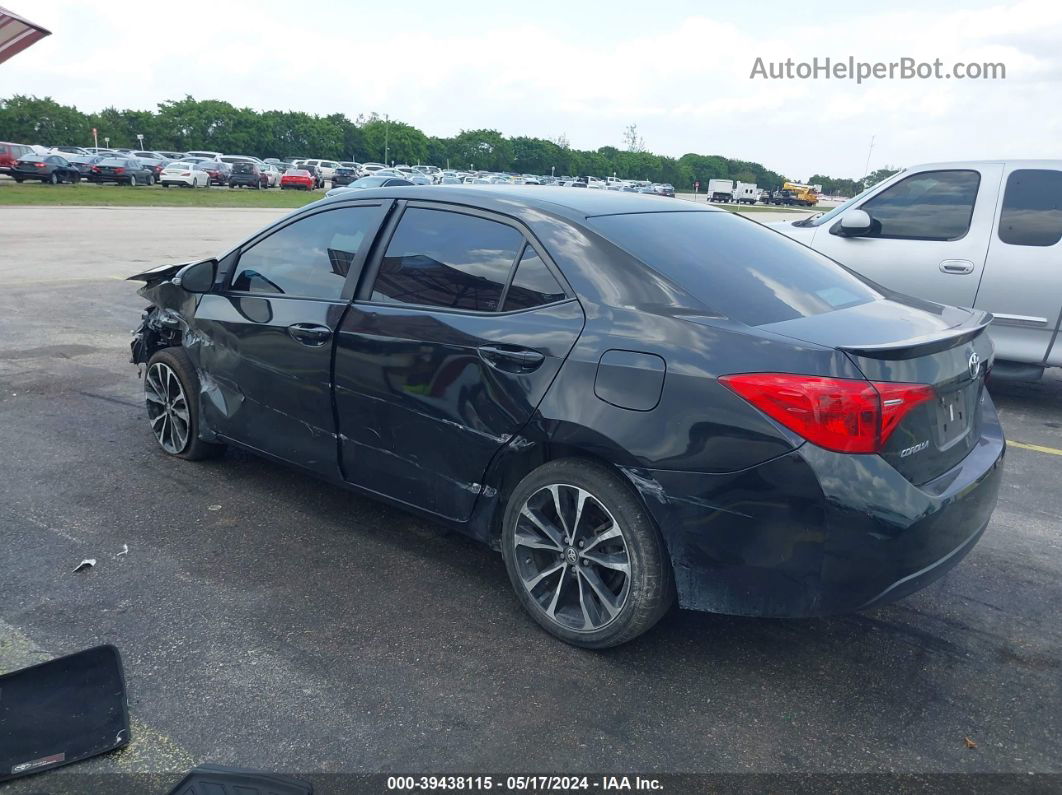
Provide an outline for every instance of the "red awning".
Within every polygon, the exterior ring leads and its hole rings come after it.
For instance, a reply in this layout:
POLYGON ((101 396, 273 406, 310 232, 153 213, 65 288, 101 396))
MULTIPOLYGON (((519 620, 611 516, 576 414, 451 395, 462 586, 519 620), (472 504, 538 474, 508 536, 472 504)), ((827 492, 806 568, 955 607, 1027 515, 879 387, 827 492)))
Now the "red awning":
POLYGON ((46 36, 52 33, 48 30, 25 19, 4 8, 0 7, 0 64, 4 61, 46 36))

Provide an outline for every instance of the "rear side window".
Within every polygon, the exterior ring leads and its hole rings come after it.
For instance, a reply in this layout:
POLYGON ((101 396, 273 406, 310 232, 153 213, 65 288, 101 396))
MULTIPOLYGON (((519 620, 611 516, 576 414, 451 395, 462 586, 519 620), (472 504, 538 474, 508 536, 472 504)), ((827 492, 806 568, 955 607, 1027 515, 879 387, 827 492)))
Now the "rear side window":
POLYGON ((372 301, 405 303, 486 312, 497 312, 503 290, 514 262, 524 243, 523 236, 513 227, 483 218, 447 211, 411 207, 405 211, 383 257, 371 297, 372 301))
POLYGON ((876 223, 872 237, 926 240, 953 240, 963 237, 969 228, 978 189, 980 176, 978 172, 966 170, 920 172, 900 181, 863 203, 860 208, 869 213, 876 223))
POLYGON ((1051 246, 1062 240, 1062 171, 1041 169, 1023 169, 1013 171, 1008 178, 1005 191, 998 232, 1001 241, 1008 244, 1030 246, 1051 246))
POLYGON ((678 211, 591 217, 588 221, 591 227, 713 310, 747 325, 761 325, 819 314, 872 301, 881 296, 828 258, 778 233, 726 212, 678 211))
POLYGON ((524 309, 547 304, 562 300, 566 297, 562 288, 536 251, 531 246, 526 245, 515 274, 507 292, 504 304, 504 311, 524 309))
POLYGON ((380 208, 373 206, 343 208, 318 213, 290 224, 243 251, 232 279, 232 290, 330 300, 339 299, 350 267, 366 239, 374 230, 380 208))

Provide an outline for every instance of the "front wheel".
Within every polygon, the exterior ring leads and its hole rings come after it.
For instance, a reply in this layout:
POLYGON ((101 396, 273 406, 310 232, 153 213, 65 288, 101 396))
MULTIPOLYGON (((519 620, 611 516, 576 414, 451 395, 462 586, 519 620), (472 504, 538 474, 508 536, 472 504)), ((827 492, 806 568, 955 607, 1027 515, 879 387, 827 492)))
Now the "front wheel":
POLYGON ((137 185, 136 177, 132 174, 129 178, 129 183, 128 181, 129 186, 134 187, 137 185))
POLYGON ((51 185, 56 185, 60 182, 59 175, 53 171, 48 179, 51 185))
POLYGON ((179 346, 158 350, 148 361, 144 382, 145 398, 150 427, 158 442, 166 453, 189 460, 197 460, 216 456, 224 451, 225 445, 203 441, 198 438, 199 424, 198 409, 199 379, 185 350, 179 346))
POLYGON ((507 503, 502 529, 502 551, 509 577, 521 603, 539 625, 561 640, 581 647, 599 649, 623 644, 648 630, 664 615, 674 600, 673 572, 663 542, 632 487, 603 465, 579 459, 565 459, 541 465, 518 484, 507 503))

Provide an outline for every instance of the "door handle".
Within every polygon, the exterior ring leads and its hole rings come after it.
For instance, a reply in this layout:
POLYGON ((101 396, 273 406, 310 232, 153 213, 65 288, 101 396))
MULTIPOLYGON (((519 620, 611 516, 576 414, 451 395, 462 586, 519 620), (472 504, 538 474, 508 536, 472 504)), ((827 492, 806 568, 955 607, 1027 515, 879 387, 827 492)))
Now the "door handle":
POLYGON ((288 326, 288 332, 291 337, 302 344, 313 347, 318 347, 325 344, 332 337, 332 332, 328 327, 316 324, 301 323, 288 326))
POLYGON ((518 372, 528 372, 532 371, 541 365, 545 359, 544 355, 537 351, 524 348, 493 346, 481 346, 478 350, 480 357, 490 365, 499 369, 518 372))
POLYGON ((956 259, 946 259, 941 262, 939 266, 940 270, 945 273, 958 275, 971 273, 974 269, 974 263, 968 260, 956 259))

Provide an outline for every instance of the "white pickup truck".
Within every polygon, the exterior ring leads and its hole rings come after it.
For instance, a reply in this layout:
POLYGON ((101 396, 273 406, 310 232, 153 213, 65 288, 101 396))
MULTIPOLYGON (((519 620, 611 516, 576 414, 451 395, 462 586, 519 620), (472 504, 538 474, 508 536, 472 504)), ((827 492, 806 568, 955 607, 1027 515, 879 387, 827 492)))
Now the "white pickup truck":
POLYGON ((1038 379, 1046 366, 1062 366, 1062 340, 1058 339, 1062 305, 1062 160, 1002 160, 925 164, 906 169, 822 215, 797 221, 770 224, 773 228, 821 252, 887 288, 934 302, 989 310, 994 316, 990 331, 997 352, 993 376, 1038 379))

